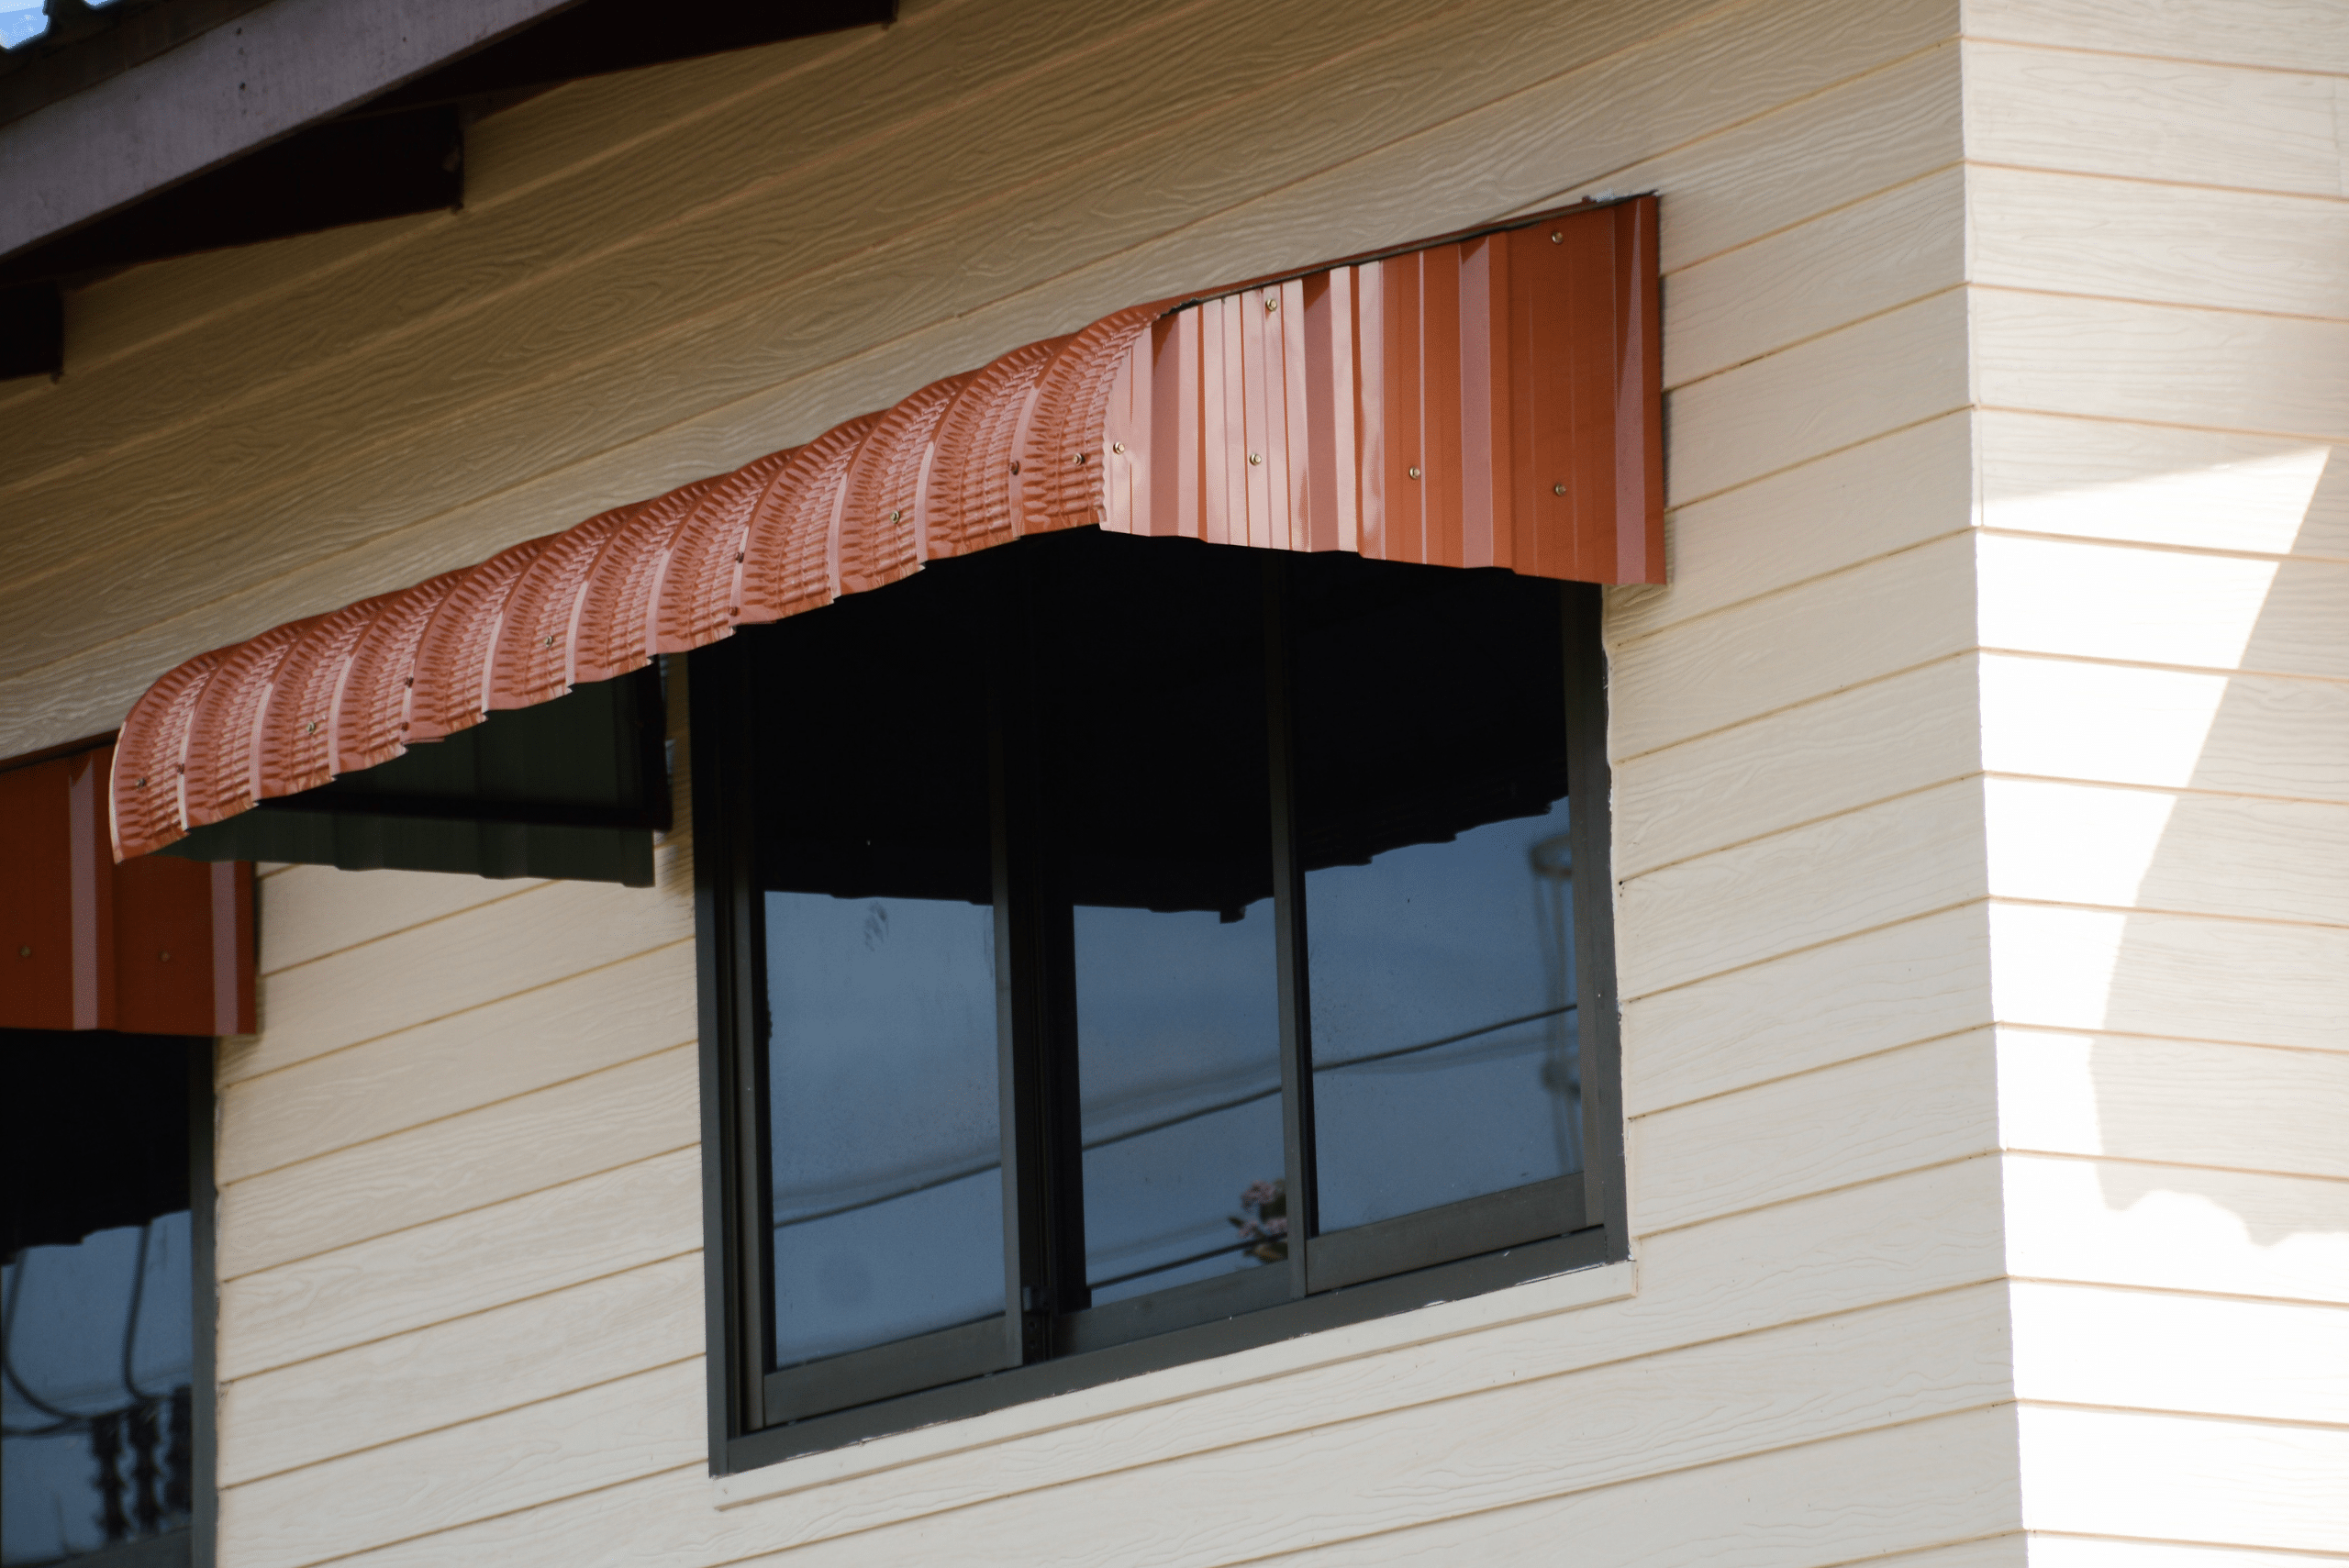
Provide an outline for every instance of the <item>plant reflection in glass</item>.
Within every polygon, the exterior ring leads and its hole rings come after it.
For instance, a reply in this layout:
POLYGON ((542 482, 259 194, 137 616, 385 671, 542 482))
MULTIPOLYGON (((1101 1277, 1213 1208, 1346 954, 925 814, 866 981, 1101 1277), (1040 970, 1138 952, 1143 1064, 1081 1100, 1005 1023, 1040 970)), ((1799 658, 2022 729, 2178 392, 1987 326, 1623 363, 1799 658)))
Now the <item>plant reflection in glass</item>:
POLYGON ((1276 1179, 1253 1183, 1240 1195, 1241 1207, 1252 1211, 1249 1217, 1231 1216, 1229 1222, 1236 1228, 1240 1241, 1257 1243, 1246 1249, 1245 1255, 1261 1262, 1284 1262, 1288 1256, 1288 1225, 1285 1181, 1276 1179))

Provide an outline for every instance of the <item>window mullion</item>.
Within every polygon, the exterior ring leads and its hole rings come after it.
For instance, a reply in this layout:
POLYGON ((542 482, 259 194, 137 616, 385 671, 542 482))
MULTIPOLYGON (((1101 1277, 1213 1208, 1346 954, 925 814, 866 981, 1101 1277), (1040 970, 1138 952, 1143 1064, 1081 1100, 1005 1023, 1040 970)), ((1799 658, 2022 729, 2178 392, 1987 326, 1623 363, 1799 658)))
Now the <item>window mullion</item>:
POLYGON ((1027 1153, 1022 1103, 1027 1073, 1019 1048, 1022 1018, 1030 1011, 1020 959, 1028 946, 1016 928, 1017 907, 1011 851, 1011 795, 1006 658, 995 659, 988 688, 988 724, 991 868, 996 957, 996 983, 1005 1290, 1006 1364, 1017 1365, 1041 1353, 1041 1335, 1032 1335, 1025 1305, 1030 1282, 1041 1276, 1031 1259, 1041 1229, 1029 1219, 1039 1172, 1027 1153))
POLYGON ((1302 869, 1296 843, 1295 758, 1286 561, 1270 555, 1264 562, 1265 689, 1272 811, 1271 847, 1274 886, 1286 1200, 1289 1231, 1287 1267, 1291 1297, 1308 1294, 1307 1251, 1315 1226, 1313 1179, 1309 1011, 1302 869))
POLYGON ((1011 1307, 1021 1315, 1022 1359, 1032 1362, 1053 1355, 1052 1320, 1085 1305, 1083 1214, 1075 1065, 1071 917, 1042 793, 1048 784, 1041 762, 1042 716, 1036 686, 1035 584, 1024 561, 1011 562, 999 594, 994 709, 996 778, 999 1027, 1004 1030, 1006 1178, 1018 1195, 1007 1195, 1007 1215, 1018 1215, 1017 1231, 1006 1237, 1017 1271, 1011 1307))
POLYGON ((1571 887, 1579 1030, 1585 1224, 1608 1227, 1609 1256, 1627 1256, 1627 1201, 1621 1175, 1623 1159, 1617 989, 1612 939, 1612 874, 1608 808, 1612 786, 1606 750, 1607 678, 1598 623, 1602 612, 1599 590, 1591 584, 1562 584, 1567 748, 1573 878, 1571 887))
POLYGON ((727 1193, 712 1192, 732 1258, 722 1273, 730 1325, 732 1394, 746 1429, 765 1425, 763 1384, 772 1354, 772 1325, 765 1300, 772 1278, 772 1234, 768 1229, 764 1078, 761 1062, 765 1008, 759 951, 752 813, 752 754, 747 740, 751 696, 740 647, 729 644, 696 656, 692 668, 710 722, 697 729, 696 762, 701 763, 696 802, 710 860, 698 893, 710 939, 705 961, 707 1004, 722 1020, 718 1034, 716 1135, 726 1151, 727 1193))

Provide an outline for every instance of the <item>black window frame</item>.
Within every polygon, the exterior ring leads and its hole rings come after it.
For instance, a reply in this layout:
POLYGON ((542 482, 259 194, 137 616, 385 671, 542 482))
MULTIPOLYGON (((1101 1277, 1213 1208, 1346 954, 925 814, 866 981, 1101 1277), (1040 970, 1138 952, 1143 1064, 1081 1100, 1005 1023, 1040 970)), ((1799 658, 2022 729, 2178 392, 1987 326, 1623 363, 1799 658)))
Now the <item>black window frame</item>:
MULTIPOLYGON (((768 1258, 760 1120, 764 1088, 756 974, 763 941, 755 870, 748 662, 739 638, 695 651, 688 662, 698 970, 710 1465, 720 1475, 1628 1257, 1618 1005, 1613 954, 1606 673, 1598 586, 1557 583, 1561 606, 1584 1148, 1582 1172, 1291 1243, 1286 1262, 1068 1313, 1055 1312, 1049 1282, 1083 1269, 1083 1246, 1055 1248, 1073 1180, 1041 1192, 1049 1129, 1068 1144, 1076 1107, 1044 1052, 1073 1046, 1073 1032, 1040 1023, 1055 1005, 1037 900, 1022 892, 1019 802, 1034 797, 1005 774, 1029 749, 1004 745, 1008 705, 997 693, 991 717, 1001 1080, 1019 1234, 1006 1236, 1007 1296, 1020 1311, 800 1366, 769 1373, 768 1258)), ((1294 851, 1289 556, 1253 550, 1264 579, 1284 1123, 1289 1193, 1308 1193, 1311 1134, 1304 990, 1303 870, 1294 851)))
MULTIPOLYGON (((190 1507, 187 1525, 159 1535, 139 1536, 57 1561, 82 1568, 213 1568, 217 1562, 218 1507, 217 1464, 218 1429, 217 1325, 218 1320, 217 1142, 217 1038, 206 1036, 136 1036, 159 1050, 183 1047, 187 1101, 188 1189, 191 1236, 190 1507)), ((12 1029, 11 1049, 72 1050, 78 1038, 75 1031, 12 1029)))

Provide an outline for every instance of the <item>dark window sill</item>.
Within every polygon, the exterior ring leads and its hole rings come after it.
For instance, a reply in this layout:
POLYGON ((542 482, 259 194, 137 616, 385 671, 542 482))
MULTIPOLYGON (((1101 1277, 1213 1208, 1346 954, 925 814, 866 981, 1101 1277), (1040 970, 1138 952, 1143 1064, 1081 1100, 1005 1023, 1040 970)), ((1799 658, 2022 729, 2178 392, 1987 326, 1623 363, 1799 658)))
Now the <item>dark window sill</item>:
POLYGON ((193 1532, 184 1527, 158 1535, 103 1547, 95 1551, 26 1565, 26 1568, 188 1568, 193 1562, 193 1532))
POLYGON ((1052 1396, 1609 1262, 1606 1229, 1594 1227, 1570 1234, 1240 1313, 1227 1318, 774 1427, 730 1440, 715 1472, 731 1474, 897 1432, 963 1418, 1052 1396))

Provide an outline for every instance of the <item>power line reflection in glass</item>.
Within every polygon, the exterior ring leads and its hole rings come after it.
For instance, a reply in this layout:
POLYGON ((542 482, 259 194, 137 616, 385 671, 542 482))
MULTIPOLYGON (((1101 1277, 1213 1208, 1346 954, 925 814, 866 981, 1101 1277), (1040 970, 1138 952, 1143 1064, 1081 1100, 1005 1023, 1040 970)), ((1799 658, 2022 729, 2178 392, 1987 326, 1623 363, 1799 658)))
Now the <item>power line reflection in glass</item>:
POLYGON ((1582 1166, 1566 803, 1560 798, 1542 815, 1486 824, 1445 842, 1409 845, 1375 856, 1368 864, 1328 867, 1307 874, 1319 1229, 1335 1230, 1576 1172, 1582 1166))
POLYGON ((990 1317, 1003 1309, 1003 1233, 993 909, 952 900, 766 893, 770 1151, 773 1190, 775 1364, 783 1367, 990 1317))

